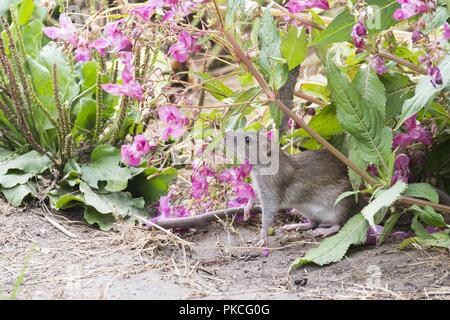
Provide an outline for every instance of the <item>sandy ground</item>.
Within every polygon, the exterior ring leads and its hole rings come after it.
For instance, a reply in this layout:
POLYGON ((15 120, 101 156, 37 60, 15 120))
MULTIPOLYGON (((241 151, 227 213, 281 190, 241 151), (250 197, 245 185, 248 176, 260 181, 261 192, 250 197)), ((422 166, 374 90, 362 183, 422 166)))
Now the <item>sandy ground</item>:
MULTIPOLYGON (((107 233, 96 230, 81 221, 78 214, 55 215, 47 211, 47 216, 75 235, 76 239, 71 238, 56 228, 44 217, 42 209, 13 210, 0 202, 0 296, 7 297, 17 288, 17 299, 245 299, 412 299, 450 299, 450 257, 448 251, 413 248, 403 251, 398 249, 398 242, 388 241, 380 247, 367 246, 351 249, 344 261, 324 267, 308 266, 289 273, 289 266, 295 258, 301 256, 310 248, 317 245, 317 241, 306 234, 294 233, 271 236, 272 249, 268 257, 264 257, 260 248, 254 247, 252 243, 258 233, 257 221, 246 223, 215 222, 205 230, 189 231, 181 235, 185 243, 160 231, 152 231, 124 224, 118 224, 114 230, 107 233), (20 285, 15 284, 22 273, 24 277, 20 285)), ((288 222, 290 218, 280 218, 277 225, 288 222)))

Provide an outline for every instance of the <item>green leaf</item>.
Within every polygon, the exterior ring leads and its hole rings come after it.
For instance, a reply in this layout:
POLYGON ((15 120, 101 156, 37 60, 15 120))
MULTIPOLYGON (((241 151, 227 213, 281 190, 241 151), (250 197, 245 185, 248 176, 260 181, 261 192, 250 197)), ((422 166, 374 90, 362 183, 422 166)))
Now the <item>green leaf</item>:
POLYGON ((36 19, 24 26, 22 31, 23 39, 25 47, 25 50, 28 55, 34 59, 36 59, 40 50, 42 45, 42 41, 44 24, 39 20, 36 19))
POLYGON ((13 169, 17 169, 23 171, 27 173, 39 174, 51 167, 51 160, 47 156, 39 154, 38 152, 33 150, 23 155, 7 160, 0 162, 0 176, 6 174, 9 170, 13 169))
POLYGON ((283 116, 283 112, 278 107, 275 103, 271 102, 269 106, 269 109, 271 117, 274 123, 276 128, 278 129, 281 127, 283 116))
POLYGON ((22 26, 28 23, 30 20, 33 14, 34 8, 35 7, 34 0, 22 0, 20 6, 19 5, 18 18, 18 23, 21 27, 22 26))
POLYGON ((245 10, 245 2, 242 0, 227 0, 226 10, 225 15, 224 21, 225 27, 226 30, 230 30, 228 29, 234 30, 235 25, 238 21, 239 23, 239 18, 245 10))
POLYGON ((398 219, 399 219, 401 214, 399 213, 393 213, 386 221, 384 224, 384 227, 379 239, 377 243, 377 245, 379 245, 383 243, 387 235, 390 234, 393 229, 397 223, 398 219))
POLYGON ((82 182, 80 184, 80 190, 83 194, 86 205, 94 207, 99 213, 105 214, 112 213, 117 218, 122 218, 133 215, 139 215, 143 214, 144 203, 144 199, 142 198, 133 199, 129 192, 116 192, 104 194, 96 193, 86 183, 82 182))
POLYGON ((311 43, 311 46, 326 46, 336 42, 343 42, 351 40, 351 35, 352 29, 355 23, 355 19, 348 10, 345 10, 335 17, 331 23, 327 26, 325 30, 321 32, 319 36, 311 43))
MULTIPOLYGON (((361 155, 359 150, 355 149, 355 146, 351 146, 349 149, 349 159, 355 163, 358 167, 365 171, 366 171, 367 167, 368 167, 369 163, 363 159, 361 155)), ((348 174, 353 190, 359 190, 362 182, 362 178, 356 172, 349 168, 348 169, 348 174)))
POLYGON ((24 184, 29 181, 28 180, 34 176, 36 175, 32 173, 8 173, 10 174, 1 175, 0 178, 0 185, 4 188, 11 188, 19 184, 24 184))
POLYGON ((276 24, 272 17, 270 10, 271 10, 271 5, 265 8, 261 22, 261 26, 258 35, 260 48, 259 57, 259 63, 262 68, 265 75, 269 80, 269 84, 276 89, 280 88, 284 84, 287 79, 288 73, 288 67, 283 61, 280 46, 281 48, 281 41, 278 29, 276 24))
POLYGON ((405 101, 410 98, 414 95, 413 89, 415 86, 410 80, 408 76, 397 73, 385 73, 381 78, 386 90, 386 120, 394 118, 399 114, 405 101))
POLYGON ((82 98, 79 102, 80 106, 79 110, 77 114, 72 132, 73 136, 76 137, 82 134, 86 136, 91 134, 91 130, 95 127, 96 117, 97 104, 95 100, 88 98, 82 98))
POLYGON ((432 208, 426 205, 423 209, 416 205, 413 205, 409 208, 412 210, 416 213, 418 217, 422 221, 427 225, 437 227, 447 227, 447 225, 442 215, 438 213, 432 208))
POLYGON ((56 113, 56 109, 52 91, 53 86, 50 71, 46 67, 40 64, 36 61, 30 57, 27 58, 28 65, 31 73, 33 86, 34 86, 37 96, 42 103, 53 115, 56 113))
POLYGON ((406 100, 402 108, 402 111, 396 129, 400 128, 404 121, 413 115, 420 111, 429 104, 433 97, 450 83, 450 55, 447 55, 443 61, 439 64, 439 68, 441 72, 442 76, 443 84, 438 86, 435 88, 431 82, 431 76, 424 76, 419 82, 416 87, 415 94, 412 98, 406 100))
POLYGON ((14 186, 16 187, 8 188, 2 188, 1 191, 4 195, 7 200, 7 201, 11 206, 16 207, 21 205, 25 197, 31 194, 31 195, 35 196, 37 193, 36 189, 34 185, 30 183, 24 183, 26 184, 21 184, 14 186))
POLYGON ((421 198, 426 199, 432 202, 437 204, 439 201, 439 196, 435 189, 429 184, 425 183, 413 183, 408 185, 408 189, 405 193, 406 196, 421 198))
POLYGON ((386 190, 382 190, 376 193, 376 199, 363 208, 361 212, 362 214, 367 220, 371 226, 375 226, 374 219, 375 214, 384 208, 391 206, 402 194, 407 188, 407 184, 399 180, 393 186, 386 190))
POLYGON ((161 171, 154 167, 147 167, 143 172, 136 176, 130 181, 130 185, 129 189, 134 196, 142 196, 145 200, 146 205, 151 205, 161 197, 167 193, 169 186, 176 177, 177 175, 177 170, 171 167, 164 169, 161 171))
POLYGON ((355 78, 353 82, 354 87, 357 89, 365 103, 365 104, 371 108, 376 108, 379 112, 384 120, 385 116, 386 100, 386 94, 384 85, 380 80, 377 75, 372 68, 367 68, 365 69, 360 69, 355 78))
POLYGON ((81 167, 81 175, 83 180, 93 188, 99 188, 98 183, 100 181, 106 181, 107 183, 105 189, 109 191, 114 192, 123 190, 127 187, 128 181, 131 177, 131 170, 126 167, 120 167, 119 165, 121 157, 119 150, 110 145, 99 145, 91 152, 91 161, 81 167))
POLYGON ((373 8, 374 12, 366 19, 366 23, 369 33, 385 30, 396 24, 398 22, 392 17, 395 11, 399 6, 396 0, 366 0, 367 4, 373 8))
POLYGON ((218 80, 213 80, 213 76, 209 75, 208 73, 196 72, 193 74, 205 82, 203 86, 206 90, 207 91, 217 99, 220 101, 224 100, 224 99, 229 97, 233 94, 233 90, 231 89, 222 82, 218 80))
POLYGON ((84 214, 84 218, 89 225, 97 224, 102 231, 109 231, 112 227, 115 221, 115 218, 113 214, 106 214, 100 213, 92 207, 89 207, 85 209, 84 214))
MULTIPOLYGON (((326 106, 316 115, 312 118, 308 124, 313 130, 319 134, 324 137, 330 137, 342 133, 343 131, 342 127, 337 119, 336 112, 336 106, 333 104, 326 106)), ((309 137, 309 135, 304 129, 300 129, 295 135, 299 135, 305 137, 309 137)))
POLYGON ((336 200, 334 204, 335 207, 339 202, 348 197, 354 195, 358 194, 361 191, 357 190, 353 190, 355 191, 347 191, 340 194, 336 200))
POLYGON ((361 99, 357 90, 351 86, 347 78, 329 58, 327 64, 327 71, 329 84, 333 98, 337 107, 337 117, 343 129, 351 135, 357 148, 359 149, 361 157, 366 161, 371 163, 382 164, 386 167, 386 160, 391 153, 392 135, 390 128, 384 126, 384 120, 382 115, 377 108, 369 107, 365 101, 361 99))
POLYGON ((314 263, 320 265, 320 266, 339 261, 342 259, 351 245, 357 245, 363 243, 366 238, 368 228, 368 224, 364 217, 360 214, 357 214, 350 219, 336 235, 327 238, 323 240, 319 247, 310 250, 305 257, 297 259, 291 268, 296 268, 309 263, 314 263))
POLYGON ((55 208, 58 209, 65 209, 80 205, 85 203, 83 195, 79 192, 75 192, 73 193, 69 193, 61 195, 60 197, 56 199, 55 204, 55 208))
POLYGON ((307 45, 307 37, 305 27, 300 30, 295 26, 291 25, 286 35, 283 39, 281 45, 281 51, 282 55, 287 61, 289 70, 293 69, 297 66, 301 64, 306 56, 308 48, 307 45))

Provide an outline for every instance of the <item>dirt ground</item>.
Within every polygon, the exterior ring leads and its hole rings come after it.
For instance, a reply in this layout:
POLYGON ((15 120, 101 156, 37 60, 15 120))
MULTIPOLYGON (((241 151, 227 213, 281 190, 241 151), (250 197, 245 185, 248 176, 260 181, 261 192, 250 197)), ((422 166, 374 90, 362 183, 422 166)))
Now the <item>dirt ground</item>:
MULTIPOLYGON (((257 221, 246 223, 215 222, 203 230, 185 232, 177 238, 158 231, 120 224, 111 232, 102 232, 85 224, 76 213, 57 215, 40 208, 17 211, 0 202, 0 297, 8 298, 16 288, 17 299, 295 299, 450 299, 450 257, 447 250, 425 250, 418 248, 398 250, 398 242, 391 240, 379 247, 365 246, 351 249, 344 261, 324 267, 308 266, 289 273, 289 266, 295 258, 301 256, 310 248, 318 242, 308 235, 299 233, 279 234, 271 237, 271 250, 266 258, 261 249, 253 246, 258 230, 257 221), (61 226, 76 238, 71 238, 51 223, 61 226)), ((280 218, 277 225, 288 222, 290 218, 280 218)))

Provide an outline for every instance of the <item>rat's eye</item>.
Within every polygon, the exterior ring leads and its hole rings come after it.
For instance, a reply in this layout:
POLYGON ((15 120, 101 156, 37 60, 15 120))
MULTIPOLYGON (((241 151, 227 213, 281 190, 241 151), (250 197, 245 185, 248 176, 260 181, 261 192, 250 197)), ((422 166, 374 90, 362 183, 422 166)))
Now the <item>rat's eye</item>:
POLYGON ((245 143, 248 144, 250 143, 250 137, 249 136, 245 136, 245 143))

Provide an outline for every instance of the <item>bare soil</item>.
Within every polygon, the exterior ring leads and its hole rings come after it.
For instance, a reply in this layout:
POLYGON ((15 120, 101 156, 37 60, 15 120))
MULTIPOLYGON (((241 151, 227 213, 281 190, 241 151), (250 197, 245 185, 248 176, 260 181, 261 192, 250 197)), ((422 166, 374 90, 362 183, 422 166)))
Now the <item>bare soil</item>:
MULTIPOLYGON (((397 242, 391 239, 379 247, 365 246, 351 249, 343 261, 325 267, 307 266, 289 273, 289 267, 293 260, 318 243, 315 239, 304 233, 277 234, 271 238, 271 250, 266 258, 254 244, 258 229, 258 218, 248 223, 214 222, 205 230, 192 230, 181 233, 180 237, 191 244, 183 244, 180 239, 157 230, 150 230, 121 223, 109 232, 102 232, 85 224, 77 213, 54 214, 41 208, 29 208, 20 212, 0 202, 0 297, 8 298, 16 287, 18 299, 292 299, 450 299, 450 256, 447 250, 425 250, 418 247, 399 251, 397 242), (68 236, 52 225, 45 215, 74 235, 75 239, 68 236), (16 280, 24 275, 22 282, 16 280)), ((280 217, 277 226, 288 222, 293 218, 280 217)))

